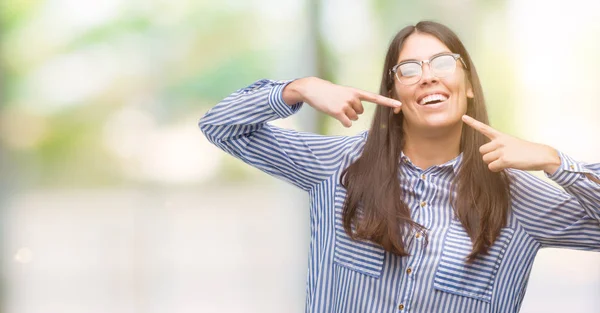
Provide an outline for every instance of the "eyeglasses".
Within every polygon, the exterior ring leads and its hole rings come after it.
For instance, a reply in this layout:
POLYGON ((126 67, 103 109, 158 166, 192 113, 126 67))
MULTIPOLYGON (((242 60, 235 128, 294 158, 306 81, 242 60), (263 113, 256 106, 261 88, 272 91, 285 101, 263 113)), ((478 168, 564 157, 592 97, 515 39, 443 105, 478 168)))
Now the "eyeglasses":
POLYGON ((411 85, 420 81, 423 73, 423 64, 429 64, 432 74, 436 77, 440 78, 450 76, 455 72, 456 66, 456 61, 460 59, 466 70, 467 68, 465 62, 459 54, 451 53, 444 53, 433 56, 430 60, 417 61, 415 60, 404 61, 394 66, 389 72, 390 76, 393 73, 400 83, 407 85, 411 85))

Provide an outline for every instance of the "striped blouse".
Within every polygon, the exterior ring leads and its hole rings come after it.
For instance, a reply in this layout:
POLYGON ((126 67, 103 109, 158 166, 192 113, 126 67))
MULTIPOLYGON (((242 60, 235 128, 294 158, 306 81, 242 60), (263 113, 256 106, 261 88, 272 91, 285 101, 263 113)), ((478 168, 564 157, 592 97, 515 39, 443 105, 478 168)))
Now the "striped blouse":
POLYGON ((557 247, 600 252, 600 185, 585 175, 600 179, 600 164, 583 164, 560 152, 561 165, 557 172, 547 176, 563 188, 558 188, 524 171, 508 170, 513 178, 511 208, 507 224, 487 254, 478 256, 474 263, 465 264, 465 258, 472 248, 471 240, 453 213, 449 200, 450 186, 461 160, 461 155, 446 163, 425 169, 418 168, 404 154, 399 161, 399 181, 404 196, 403 200, 410 208, 413 220, 426 228, 429 242, 426 246, 422 234, 417 231, 406 235, 405 242, 410 256, 400 257, 371 242, 351 240, 342 228, 341 208, 347 192, 339 183, 341 171, 360 155, 367 136, 367 131, 354 136, 326 136, 275 127, 267 122, 291 116, 301 108, 301 103, 290 106, 283 103, 282 90, 289 81, 274 81, 264 79, 233 93, 208 111, 198 124, 208 140, 226 152, 269 174, 287 181, 309 193, 310 203, 310 232, 309 263, 306 290, 306 312, 374 312, 378 313, 487 312, 509 313, 519 311, 536 254, 541 247, 557 247))

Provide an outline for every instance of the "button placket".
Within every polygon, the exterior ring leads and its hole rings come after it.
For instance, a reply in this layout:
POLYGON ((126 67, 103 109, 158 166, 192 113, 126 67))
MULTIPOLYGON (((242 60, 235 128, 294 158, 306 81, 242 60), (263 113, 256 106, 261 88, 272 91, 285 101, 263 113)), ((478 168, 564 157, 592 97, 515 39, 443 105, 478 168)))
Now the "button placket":
MULTIPOLYGON (((415 290, 415 272, 422 258, 424 246, 420 244, 411 244, 410 251, 411 255, 408 259, 402 276, 400 280, 404 292, 401 293, 398 302, 402 305, 402 309, 398 307, 400 311, 405 312, 409 312, 409 305, 412 300, 415 290)), ((423 236, 422 232, 417 232, 414 235, 417 240, 423 236)))

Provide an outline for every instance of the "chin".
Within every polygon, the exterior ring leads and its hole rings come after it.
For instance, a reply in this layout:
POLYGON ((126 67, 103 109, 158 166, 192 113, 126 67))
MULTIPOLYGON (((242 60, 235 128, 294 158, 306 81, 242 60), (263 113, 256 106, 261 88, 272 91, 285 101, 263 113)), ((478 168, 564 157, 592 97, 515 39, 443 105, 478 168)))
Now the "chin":
POLYGON ((428 128, 447 128, 459 125, 461 123, 461 119, 460 117, 456 118, 455 117, 451 118, 446 117, 442 118, 441 117, 439 118, 430 118, 425 121, 424 125, 428 128))

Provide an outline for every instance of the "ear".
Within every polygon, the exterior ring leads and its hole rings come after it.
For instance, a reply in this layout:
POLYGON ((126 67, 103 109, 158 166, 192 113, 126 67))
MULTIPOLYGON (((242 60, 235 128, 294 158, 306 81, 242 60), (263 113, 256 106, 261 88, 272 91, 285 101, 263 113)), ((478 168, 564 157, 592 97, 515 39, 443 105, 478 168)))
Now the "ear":
POLYGON ((468 98, 474 98, 474 94, 470 81, 467 86, 466 94, 468 98))

